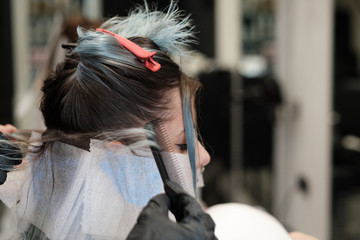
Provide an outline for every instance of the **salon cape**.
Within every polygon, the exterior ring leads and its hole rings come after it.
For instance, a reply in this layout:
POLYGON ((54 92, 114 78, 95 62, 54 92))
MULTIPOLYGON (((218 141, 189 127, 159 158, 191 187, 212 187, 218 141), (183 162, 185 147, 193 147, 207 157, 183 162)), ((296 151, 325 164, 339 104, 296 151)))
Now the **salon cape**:
MULTIPOLYGON (((108 143, 97 140, 91 140, 89 152, 73 146, 58 142, 54 143, 52 150, 46 150, 38 159, 34 160, 34 156, 30 155, 26 157, 27 166, 23 169, 11 172, 6 183, 0 187, 0 198, 11 210, 16 219, 18 226, 17 239, 24 237, 28 239, 74 239, 78 240, 87 239, 125 239, 135 223, 140 212, 150 199, 157 194, 164 192, 162 181, 155 162, 150 151, 144 151, 136 154, 122 145, 112 144, 110 149, 108 143)), ((183 172, 187 172, 182 178, 189 174, 189 179, 180 184, 192 194, 191 189, 192 181, 190 163, 182 158, 187 155, 177 157, 182 164, 183 172)))

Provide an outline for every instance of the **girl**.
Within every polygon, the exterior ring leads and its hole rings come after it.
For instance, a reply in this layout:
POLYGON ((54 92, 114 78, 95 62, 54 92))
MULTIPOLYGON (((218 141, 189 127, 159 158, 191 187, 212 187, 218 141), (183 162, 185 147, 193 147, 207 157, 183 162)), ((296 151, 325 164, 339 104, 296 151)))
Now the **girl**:
POLYGON ((196 196, 197 185, 201 177, 200 169, 210 162, 209 155, 196 137, 196 123, 194 116, 195 95, 200 86, 199 80, 187 77, 173 59, 182 57, 187 52, 185 48, 193 41, 193 33, 190 19, 182 14, 172 2, 166 12, 151 11, 145 3, 144 7, 136 7, 126 18, 115 17, 104 22, 99 29, 86 30, 78 27, 78 42, 68 46, 69 51, 64 62, 58 65, 56 71, 47 76, 42 88, 43 95, 40 107, 47 129, 40 134, 33 134, 25 161, 21 168, 9 174, 7 182, 0 188, 0 196, 5 204, 16 212, 18 224, 18 236, 27 239, 124 239, 132 228, 140 211, 153 196, 164 191, 161 178, 149 146, 160 150, 170 179, 179 183, 189 194, 196 196))

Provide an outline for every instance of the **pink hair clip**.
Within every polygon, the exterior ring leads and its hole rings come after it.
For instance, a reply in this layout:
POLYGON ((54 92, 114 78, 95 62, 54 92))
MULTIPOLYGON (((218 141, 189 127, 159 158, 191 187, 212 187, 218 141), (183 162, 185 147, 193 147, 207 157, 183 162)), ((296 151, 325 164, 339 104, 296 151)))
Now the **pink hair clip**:
POLYGON ((155 52, 151 52, 147 51, 139 46, 133 42, 125 38, 104 29, 97 28, 96 31, 98 31, 111 35, 123 46, 137 57, 142 63, 142 64, 153 72, 154 72, 158 71, 161 67, 161 65, 155 61, 154 62, 153 56, 157 53, 155 52))

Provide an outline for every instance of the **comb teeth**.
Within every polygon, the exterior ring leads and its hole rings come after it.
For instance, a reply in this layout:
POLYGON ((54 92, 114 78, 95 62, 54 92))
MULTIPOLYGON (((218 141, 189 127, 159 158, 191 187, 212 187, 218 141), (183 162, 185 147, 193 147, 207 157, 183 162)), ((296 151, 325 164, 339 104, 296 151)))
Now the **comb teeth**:
POLYGON ((173 147, 169 138, 168 133, 163 123, 159 121, 156 125, 156 129, 155 129, 158 134, 156 134, 157 140, 159 144, 162 149, 162 151, 165 151, 173 153, 174 151, 173 147))
MULTIPOLYGON (((186 178, 189 178, 190 182, 193 176, 186 176, 184 166, 186 164, 180 164, 179 160, 176 155, 174 150, 173 145, 170 140, 167 130, 161 121, 156 124, 157 136, 157 140, 159 144, 163 151, 162 151, 164 162, 165 167, 169 176, 170 180, 175 181, 183 187, 185 191, 193 195, 195 194, 193 188, 187 184, 186 178)), ((190 162, 188 162, 189 166, 188 165, 191 174, 191 169, 190 162)))

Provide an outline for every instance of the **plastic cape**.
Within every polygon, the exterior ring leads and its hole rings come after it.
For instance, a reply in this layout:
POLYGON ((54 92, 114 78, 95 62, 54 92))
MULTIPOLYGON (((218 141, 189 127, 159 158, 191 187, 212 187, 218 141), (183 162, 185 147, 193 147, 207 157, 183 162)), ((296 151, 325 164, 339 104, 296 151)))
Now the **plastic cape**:
MULTIPOLYGON (((151 198, 157 194, 163 192, 163 184, 155 162, 150 151, 135 152, 122 144, 111 144, 110 148, 108 142, 91 139, 90 152, 61 142, 55 142, 51 149, 47 149, 37 160, 31 155, 26 156, 27 166, 23 169, 9 173, 8 181, 0 188, 0 198, 12 211, 18 225, 18 231, 13 239, 74 239, 78 240, 87 239, 125 239, 135 223, 139 213, 151 198)), ((186 155, 176 154, 181 166, 185 162, 181 170, 185 177, 192 173, 189 164, 189 159, 185 160, 186 155)), ((179 183, 185 189, 192 186, 192 175, 189 179, 179 183)))

